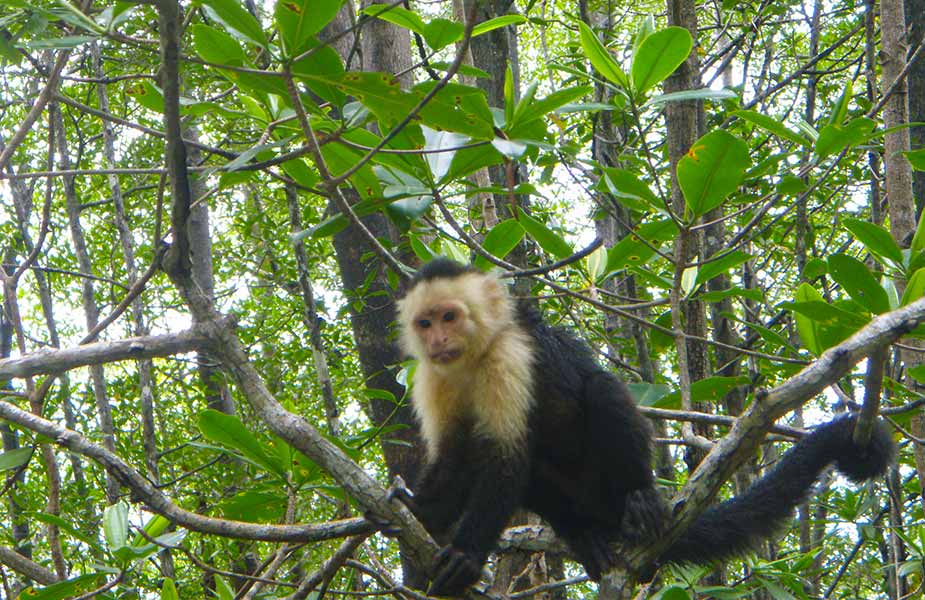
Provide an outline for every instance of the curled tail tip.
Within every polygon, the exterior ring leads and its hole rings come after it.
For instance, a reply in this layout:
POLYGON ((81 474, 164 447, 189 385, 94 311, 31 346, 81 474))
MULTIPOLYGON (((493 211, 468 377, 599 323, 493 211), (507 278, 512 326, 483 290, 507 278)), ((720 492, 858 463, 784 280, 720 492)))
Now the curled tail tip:
POLYGON ((838 471, 855 483, 875 478, 884 474, 894 459, 896 452, 896 448, 890 428, 882 419, 878 419, 874 424, 868 444, 862 447, 857 445, 853 440, 853 433, 858 417, 853 416, 840 418, 827 425, 836 431, 842 443, 835 459, 835 464, 838 471))

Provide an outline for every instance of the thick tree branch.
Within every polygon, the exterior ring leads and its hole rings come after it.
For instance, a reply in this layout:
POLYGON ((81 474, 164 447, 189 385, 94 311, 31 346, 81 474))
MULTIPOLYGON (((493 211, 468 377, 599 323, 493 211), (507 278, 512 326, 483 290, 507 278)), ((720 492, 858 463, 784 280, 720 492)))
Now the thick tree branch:
POLYGON ((640 553, 642 565, 651 564, 664 549, 677 539, 713 499, 720 487, 744 461, 751 457, 776 419, 805 402, 848 373, 857 362, 905 335, 925 321, 925 297, 902 308, 878 317, 843 343, 828 350, 799 373, 766 393, 758 394, 745 413, 734 424, 729 434, 717 442, 689 479, 687 483, 674 500, 675 517, 668 530, 655 544, 640 553))
POLYGON ((120 482, 131 490, 133 497, 139 499, 152 511, 187 529, 200 532, 235 538, 277 542, 311 542, 365 533, 371 531, 371 526, 365 519, 357 518, 332 521, 323 524, 279 525, 260 524, 221 519, 200 515, 179 507, 137 471, 117 456, 98 445, 92 443, 75 431, 67 429, 6 402, 0 402, 0 417, 53 440, 57 444, 69 450, 98 462, 120 482))
POLYGON ((80 367, 118 361, 171 356, 197 350, 206 344, 206 337, 196 328, 172 334, 128 338, 116 341, 100 342, 58 350, 42 350, 14 358, 0 360, 0 379, 25 378, 40 374, 54 374, 80 367))
POLYGON ((50 585, 60 580, 54 572, 32 561, 6 546, 0 546, 0 563, 15 571, 20 574, 24 575, 33 580, 44 585, 50 585))

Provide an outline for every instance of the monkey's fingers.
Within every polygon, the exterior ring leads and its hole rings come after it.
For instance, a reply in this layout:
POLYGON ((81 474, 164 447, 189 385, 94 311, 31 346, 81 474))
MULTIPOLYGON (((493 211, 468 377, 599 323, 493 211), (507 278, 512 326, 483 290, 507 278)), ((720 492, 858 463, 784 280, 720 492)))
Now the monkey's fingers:
POLYGON ((381 518, 372 512, 367 510, 363 515, 366 520, 371 523, 374 528, 387 537, 394 537, 401 533, 401 527, 387 520, 381 518))
POLYGON ((481 573, 481 566, 479 562, 473 559, 466 553, 451 546, 446 546, 437 554, 435 568, 435 576, 428 590, 428 595, 449 596, 461 594, 465 589, 477 581, 481 573))
POLYGON ((418 505, 412 492, 406 487, 402 485, 398 486, 392 485, 388 491, 388 496, 389 500, 398 500, 416 515, 418 514, 418 505))

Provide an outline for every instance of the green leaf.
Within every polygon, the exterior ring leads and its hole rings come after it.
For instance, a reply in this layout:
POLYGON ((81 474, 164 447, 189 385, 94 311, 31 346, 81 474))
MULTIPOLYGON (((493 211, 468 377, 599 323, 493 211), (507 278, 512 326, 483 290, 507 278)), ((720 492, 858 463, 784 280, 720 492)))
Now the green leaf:
POLYGON ((362 9, 359 13, 375 17, 423 35, 425 26, 424 22, 418 14, 410 10, 390 4, 373 4, 362 9))
MULTIPOLYGON (((485 237, 483 247, 492 255, 499 258, 503 258, 520 243, 525 233, 523 226, 516 219, 509 219, 496 224, 485 237)), ((486 270, 492 266, 490 262, 482 256, 478 256, 475 261, 475 265, 481 269, 486 270)))
POLYGON ((608 257, 606 270, 608 274, 635 266, 641 265, 648 261, 655 253, 654 248, 658 248, 666 241, 674 238, 677 234, 677 227, 671 219, 646 223, 637 227, 636 231, 624 237, 608 251, 608 257), (648 243, 641 241, 645 239, 648 243))
POLYGON ((606 274, 605 270, 607 261, 607 251, 605 247, 601 245, 585 258, 587 270, 592 281, 597 282, 601 281, 601 278, 606 274))
POLYGON ((872 119, 865 117, 860 117, 847 123, 843 126, 839 125, 827 125, 821 129, 815 144, 815 150, 817 155, 822 158, 835 154, 846 148, 860 144, 868 140, 876 125, 872 119))
POLYGON ((745 171, 750 164, 748 146, 745 142, 722 130, 717 130, 704 136, 694 143, 686 155, 678 161, 677 176, 691 217, 696 218, 721 204, 728 196, 734 192, 743 179, 745 171))
POLYGON ((677 586, 670 586, 662 590, 660 594, 660 600, 690 600, 691 596, 689 594, 684 588, 677 586))
POLYGON ((812 281, 828 272, 828 264, 823 260, 819 258, 812 258, 806 262, 802 273, 803 277, 806 281, 812 281))
POLYGON ((286 493, 279 491, 268 491, 246 490, 220 502, 217 507, 224 518, 229 519, 255 523, 271 523, 278 522, 284 516, 287 503, 286 493))
POLYGON ((103 522, 104 536, 109 550, 113 551, 126 545, 128 533, 128 505, 124 502, 120 501, 105 508, 103 512, 103 522))
POLYGON ((856 301, 875 314, 881 314, 890 310, 890 303, 886 292, 875 277, 863 262, 853 257, 843 254, 834 254, 828 257, 829 272, 833 279, 856 301))
POLYGON ((18 597, 23 600, 63 600, 76 597, 89 592, 99 587, 104 580, 104 576, 99 573, 91 573, 46 586, 37 590, 27 588, 21 592, 18 597))
POLYGON ((694 90, 687 90, 662 94, 651 99, 643 107, 652 107, 671 102, 678 102, 708 100, 724 100, 737 98, 738 94, 732 90, 726 89, 717 90, 710 88, 703 88, 694 90))
POLYGON ((428 152, 424 156, 435 182, 441 182, 449 171, 457 150, 450 150, 466 144, 469 140, 468 136, 451 132, 437 131, 422 124, 421 128, 425 139, 424 151, 428 152))
POLYGON ((345 0, 277 0, 274 15, 288 57, 295 57, 308 49, 313 37, 335 18, 345 0))
POLYGON ((922 297, 925 293, 925 268, 919 268, 908 281, 899 306, 904 306, 922 297))
POLYGON ((522 100, 518 106, 512 120, 505 125, 505 130, 509 131, 515 128, 518 124, 527 123, 533 120, 538 119, 557 109, 593 92, 593 86, 577 86, 554 92, 542 99, 528 102, 522 100))
POLYGON ((244 8, 238 0, 199 0, 210 18, 222 24, 231 32, 246 40, 267 49, 268 42, 262 26, 253 15, 244 8))
POLYGON ((790 174, 782 176, 780 181, 775 187, 776 191, 781 194, 795 197, 802 193, 808 189, 808 184, 801 178, 790 174))
POLYGON ((666 384, 643 383, 627 383, 626 385, 639 405, 646 406, 654 406, 662 398, 668 394, 672 389, 666 384))
MULTIPOLYGON (((919 218, 910 248, 910 252, 912 256, 920 255, 925 247, 925 212, 919 218)), ((913 265, 912 261, 910 259, 910 267, 913 265)))
POLYGON ((511 159, 518 159, 525 153, 528 148, 526 144, 512 140, 508 140, 495 137, 490 144, 499 152, 503 155, 511 159))
POLYGON ((627 77, 610 53, 593 32, 585 23, 578 21, 580 42, 585 55, 598 72, 607 80, 625 89, 629 87, 627 77))
MULTIPOLYGON (((721 401, 726 395, 737 387, 748 384, 750 380, 746 375, 732 377, 716 376, 707 378, 691 383, 691 401, 716 403, 721 401)), ((676 391, 663 397, 658 403, 659 407, 678 404, 680 400, 680 391, 676 391)))
POLYGON ((193 45, 198 55, 207 62, 215 64, 222 64, 234 66, 242 66, 246 64, 247 60, 246 54, 235 38, 220 30, 200 24, 192 24, 190 28, 193 38, 193 45))
POLYGON ((631 74, 634 89, 638 94, 642 94, 661 82, 675 71, 684 61, 690 53, 693 45, 693 40, 689 31, 683 27, 671 26, 647 36, 640 45, 632 61, 631 74))
MULTIPOLYGON (((794 316, 798 334, 804 345, 813 355, 818 356, 822 350, 819 340, 819 333, 817 324, 809 317, 795 311, 794 316)), ((795 301, 799 302, 820 301, 823 299, 820 293, 807 283, 803 282, 798 288, 795 295, 795 301)))
POLYGON ((162 585, 160 599, 163 600, 180 600, 178 592, 173 579, 169 578, 164 578, 162 585))
POLYGON ((727 271, 749 260, 752 256, 745 252, 737 250, 729 253, 716 260, 711 260, 700 266, 694 285, 702 284, 727 271))
POLYGON ((225 577, 217 576, 215 578, 216 587, 215 591, 219 599, 220 600, 234 600, 235 594, 233 589, 224 578, 225 577))
POLYGON ((846 218, 841 221, 858 241, 862 243, 869 252, 882 259, 889 261, 894 267, 901 268, 903 264, 903 257, 900 249, 889 232, 882 227, 864 220, 852 218, 846 218))
POLYGON ((526 16, 518 15, 504 15, 484 21, 473 28, 472 37, 476 37, 502 27, 522 24, 527 22, 526 16))
POLYGON ((337 106, 343 106, 346 101, 346 95, 330 82, 313 78, 313 76, 325 76, 336 78, 344 73, 344 65, 335 49, 327 45, 321 47, 313 37, 305 44, 304 48, 313 50, 309 55, 291 64, 292 73, 295 77, 303 80, 309 89, 323 99, 337 106))
POLYGON ((198 414, 198 427, 206 438, 228 448, 236 450, 244 457, 253 463, 284 479, 287 471, 287 465, 281 463, 277 457, 266 451, 264 444, 255 437, 244 425, 239 418, 233 415, 229 415, 213 409, 206 409, 198 414))
POLYGON ((790 141, 802 146, 807 147, 812 146, 812 141, 791 130, 778 120, 763 113, 752 110, 736 110, 732 114, 765 130, 779 137, 790 141))
POLYGON ((730 297, 739 297, 749 299, 758 302, 764 300, 764 295, 761 289, 734 287, 723 290, 717 290, 705 292, 697 297, 704 302, 718 302, 730 297))
POLYGON ((82 45, 99 39, 99 36, 81 35, 74 35, 72 36, 65 36, 53 38, 37 39, 33 39, 22 42, 20 46, 26 49, 38 50, 57 49, 72 49, 82 45))
POLYGON ((0 471, 5 471, 19 468, 27 463, 31 458, 33 450, 30 446, 7 451, 0 454, 0 471))
POLYGON ((422 36, 430 47, 436 51, 461 39, 465 30, 464 25, 458 22, 440 18, 436 18, 425 25, 422 36))
MULTIPOLYGON (((450 83, 441 88, 437 93, 421 111, 419 115, 424 123, 436 129, 444 129, 464 133, 479 139, 489 140, 494 138, 494 120, 484 92, 477 88, 454 83, 450 83)), ((411 91, 416 103, 424 97, 437 83, 433 81, 427 81, 415 86, 411 91)))
POLYGON ((304 159, 298 158, 280 164, 282 170, 298 184, 307 188, 312 188, 320 181, 320 177, 315 170, 306 163, 304 159))
POLYGON ((914 170, 921 171, 925 171, 925 148, 912 151, 907 151, 902 153, 907 159, 914 170))
POLYGON ((648 184, 639 179, 637 175, 627 170, 613 167, 604 167, 602 181, 605 186, 605 190, 620 200, 640 201, 642 202, 629 203, 631 208, 642 210, 646 208, 652 208, 660 212, 665 211, 665 205, 656 194, 652 192, 648 184))
POLYGON ((518 220, 523 227, 540 246, 545 251, 559 259, 563 259, 569 256, 573 253, 573 249, 562 237, 550 230, 547 226, 536 219, 521 211, 518 220))
MULTIPOLYGON (((171 524, 171 521, 161 515, 153 515, 143 528, 144 533, 151 538, 157 538, 163 534, 171 524)), ((145 537, 138 533, 133 539, 131 545, 136 547, 143 546, 149 543, 145 537)))

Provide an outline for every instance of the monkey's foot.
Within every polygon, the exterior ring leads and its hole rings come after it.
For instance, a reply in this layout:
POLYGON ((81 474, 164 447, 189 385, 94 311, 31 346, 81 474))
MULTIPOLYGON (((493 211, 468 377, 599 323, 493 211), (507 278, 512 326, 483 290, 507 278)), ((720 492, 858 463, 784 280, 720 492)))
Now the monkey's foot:
POLYGON ((428 590, 428 595, 443 596, 452 596, 459 595, 467 588, 478 581, 481 574, 482 557, 447 545, 436 554, 433 580, 428 590))
POLYGON ((612 547, 610 537, 599 532, 585 530, 571 537, 567 540, 577 559, 584 567, 590 579, 594 581, 600 581, 602 574, 617 563, 617 557, 612 547))

